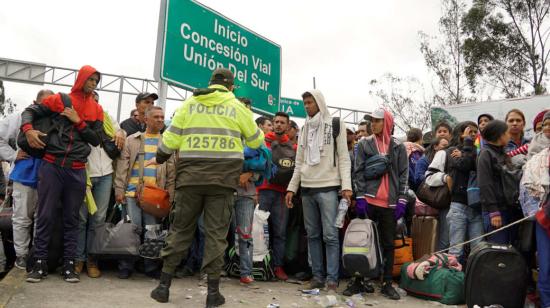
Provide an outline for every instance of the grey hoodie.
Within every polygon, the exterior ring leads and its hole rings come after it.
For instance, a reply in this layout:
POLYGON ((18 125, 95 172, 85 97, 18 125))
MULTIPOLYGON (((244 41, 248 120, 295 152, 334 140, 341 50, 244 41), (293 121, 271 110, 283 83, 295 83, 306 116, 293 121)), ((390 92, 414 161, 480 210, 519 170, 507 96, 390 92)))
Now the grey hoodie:
POLYGON ((307 91, 312 94, 319 108, 324 124, 323 132, 324 136, 324 142, 321 154, 321 160, 319 164, 312 166, 305 164, 305 153, 307 150, 307 131, 309 116, 301 130, 297 150, 294 173, 287 190, 296 193, 299 187, 314 188, 320 188, 340 186, 342 190, 352 190, 351 179, 351 163, 349 154, 347 149, 346 128, 344 121, 340 118, 340 133, 337 139, 337 152, 334 158, 334 144, 332 136, 332 118, 329 112, 323 94, 318 90, 307 91), (334 159, 336 159, 336 167, 334 167, 334 159))

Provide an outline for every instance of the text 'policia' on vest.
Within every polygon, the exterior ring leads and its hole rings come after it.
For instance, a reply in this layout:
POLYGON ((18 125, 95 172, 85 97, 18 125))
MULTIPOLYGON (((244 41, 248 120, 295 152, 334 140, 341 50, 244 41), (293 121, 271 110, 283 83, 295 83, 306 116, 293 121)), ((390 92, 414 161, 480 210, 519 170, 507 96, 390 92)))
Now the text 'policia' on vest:
POLYGON ((163 135, 163 139, 158 151, 157 160, 159 161, 177 151, 179 156, 178 167, 184 166, 178 174, 178 186, 210 185, 214 184, 225 187, 236 188, 238 183, 238 176, 242 168, 244 158, 243 154, 244 150, 243 141, 251 148, 258 148, 263 142, 264 136, 261 130, 254 124, 252 112, 236 99, 234 94, 223 85, 212 83, 208 88, 195 90, 193 96, 187 100, 183 104, 176 112, 170 126, 163 135))

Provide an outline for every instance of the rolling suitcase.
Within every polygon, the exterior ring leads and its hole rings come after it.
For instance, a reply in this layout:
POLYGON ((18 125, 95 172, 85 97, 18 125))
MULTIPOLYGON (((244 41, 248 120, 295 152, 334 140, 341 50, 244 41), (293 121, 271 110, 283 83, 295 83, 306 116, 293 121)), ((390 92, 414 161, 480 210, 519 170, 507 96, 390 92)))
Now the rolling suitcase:
POLYGON ((510 245, 493 244, 485 242, 482 242, 473 249, 470 255, 466 271, 465 286, 465 292, 466 302, 468 307, 473 307, 477 305, 482 307, 492 305, 500 305, 505 308, 524 307, 524 304, 527 292, 528 276, 528 269, 525 261, 521 254, 514 248, 510 245))
POLYGON ((416 261, 425 255, 433 253, 436 250, 438 222, 436 218, 427 216, 414 216, 412 223, 412 230, 411 232, 413 248, 413 256, 416 261))

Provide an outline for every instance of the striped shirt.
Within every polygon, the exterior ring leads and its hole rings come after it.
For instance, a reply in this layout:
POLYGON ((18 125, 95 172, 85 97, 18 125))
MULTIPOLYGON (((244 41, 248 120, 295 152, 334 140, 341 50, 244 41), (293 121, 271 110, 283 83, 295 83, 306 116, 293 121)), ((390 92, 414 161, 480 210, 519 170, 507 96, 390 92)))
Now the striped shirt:
MULTIPOLYGON (((160 136, 160 134, 149 134, 145 133, 145 140, 144 153, 145 151, 144 160, 145 162, 156 156, 156 154, 160 136)), ((131 170, 131 176, 127 186, 126 195, 128 197, 135 197, 136 189, 137 185, 139 181, 140 157, 139 154, 131 170)), ((151 165, 144 168, 144 183, 151 185, 156 185, 157 165, 151 165)))

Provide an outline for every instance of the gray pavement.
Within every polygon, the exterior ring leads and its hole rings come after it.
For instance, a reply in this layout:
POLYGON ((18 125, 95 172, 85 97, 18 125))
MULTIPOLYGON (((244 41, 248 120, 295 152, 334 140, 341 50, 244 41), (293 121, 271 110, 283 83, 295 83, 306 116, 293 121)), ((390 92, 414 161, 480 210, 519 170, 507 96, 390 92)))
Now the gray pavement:
MULTIPOLYGON (((41 307, 48 308, 69 307, 73 308, 110 307, 161 307, 165 308, 176 307, 204 307, 207 288, 199 286, 197 278, 174 279, 171 290, 170 302, 166 304, 160 304, 149 298, 150 291, 157 285, 157 281, 150 279, 143 275, 137 274, 128 280, 119 280, 114 272, 108 272, 98 279, 90 279, 84 273, 81 277, 81 282, 76 284, 70 284, 63 281, 59 275, 51 274, 43 282, 36 284, 25 283, 23 271, 14 269, 0 284, 0 308, 30 308, 41 307)), ((317 302, 319 297, 302 295, 299 290, 308 286, 279 282, 257 282, 258 289, 251 289, 240 286, 237 279, 222 279, 221 292, 226 298, 226 304, 222 307, 266 307, 272 303, 279 304, 281 308, 288 307, 321 307, 317 302)), ((407 295, 399 301, 387 300, 378 293, 370 294, 360 300, 356 300, 355 307, 407 307, 416 308, 445 306, 438 303, 420 300, 407 295)), ((345 288, 345 283, 341 283, 340 292, 345 288)), ((350 307, 343 303, 337 307, 350 307)), ((320 296, 327 295, 322 291, 320 296)))

